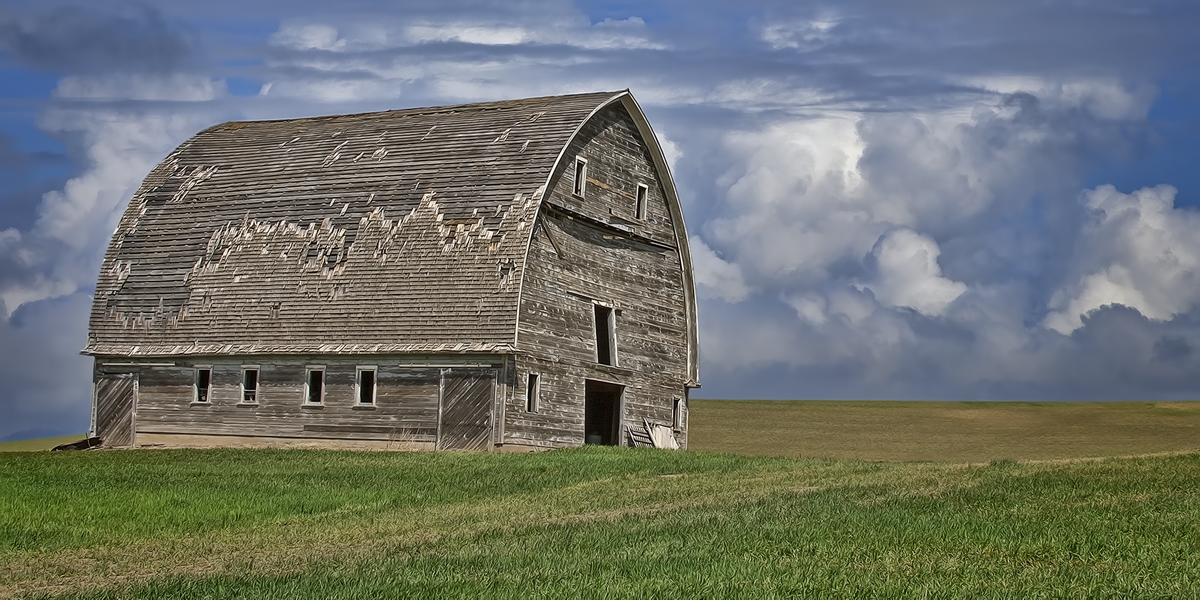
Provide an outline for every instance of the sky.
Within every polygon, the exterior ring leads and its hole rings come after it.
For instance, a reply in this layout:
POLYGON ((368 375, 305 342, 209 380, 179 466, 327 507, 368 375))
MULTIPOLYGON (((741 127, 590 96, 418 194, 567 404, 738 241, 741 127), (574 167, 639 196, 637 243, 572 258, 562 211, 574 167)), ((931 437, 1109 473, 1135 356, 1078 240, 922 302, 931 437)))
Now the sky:
POLYGON ((231 120, 286 118, 630 88, 665 148, 683 202, 700 302, 702 398, 1010 400, 1135 400, 1200 398, 1200 6, 1192 0, 987 2, 866 0, 761 2, 369 1, 0 2, 0 440, 75 433, 88 429, 91 359, 81 356, 99 263, 121 212, 147 172, 179 144, 205 127, 231 120))

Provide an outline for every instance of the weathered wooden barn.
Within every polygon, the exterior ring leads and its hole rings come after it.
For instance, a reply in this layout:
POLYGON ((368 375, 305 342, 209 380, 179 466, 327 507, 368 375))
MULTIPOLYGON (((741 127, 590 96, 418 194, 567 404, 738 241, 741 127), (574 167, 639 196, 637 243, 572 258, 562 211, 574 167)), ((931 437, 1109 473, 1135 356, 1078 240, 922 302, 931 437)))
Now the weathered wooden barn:
POLYGON ((664 155, 643 113, 628 91, 278 121, 224 123, 199 133, 161 161, 135 193, 113 236, 97 283, 86 354, 95 357, 92 431, 108 446, 169 446, 284 445, 365 448, 522 449, 598 444, 625 445, 647 440, 646 430, 686 447, 689 389, 698 386, 696 306, 688 245, 680 204, 664 155))

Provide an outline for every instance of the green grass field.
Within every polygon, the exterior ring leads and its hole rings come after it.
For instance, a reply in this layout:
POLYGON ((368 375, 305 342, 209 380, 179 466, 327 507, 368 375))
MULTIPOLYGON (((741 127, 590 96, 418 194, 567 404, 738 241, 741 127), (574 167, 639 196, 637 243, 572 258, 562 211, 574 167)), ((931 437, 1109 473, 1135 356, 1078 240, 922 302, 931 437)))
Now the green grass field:
MULTIPOLYGON (((902 406, 870 404, 890 417, 864 418, 854 406, 735 404, 772 421, 751 431, 791 432, 797 413, 848 433, 842 445, 814 436, 761 438, 758 453, 778 452, 778 444, 806 444, 792 454, 842 456, 851 451, 892 460, 910 439, 905 457, 935 458, 940 446, 954 462, 832 460, 590 447, 534 454, 388 453, 293 450, 170 450, 0 453, 0 597, 109 597, 113 598, 610 597, 1196 597, 1200 590, 1200 453, 1186 453, 1186 435, 1164 449, 1154 434, 1159 426, 1134 427, 1124 441, 1091 439, 1082 425, 1068 437, 1027 436, 1000 457, 1052 456, 1059 460, 967 462, 982 457, 971 443, 929 440, 903 427, 902 406), (1063 438, 1087 445, 1073 454, 1171 452, 1154 456, 1076 460, 1061 455, 1063 438), (872 437, 851 417, 832 419, 839 409, 877 427, 872 437)), ((703 421, 731 403, 697 402, 692 411, 693 448, 718 446, 718 430, 703 421)), ((1110 405, 1089 405, 1097 437, 1110 434, 1110 405)), ((726 444, 742 443, 733 412, 719 420, 726 444)), ((1172 421, 1155 406, 1130 407, 1143 419, 1172 421)), ((978 429, 975 444, 1004 443, 1005 435, 978 429)), ((1181 423, 1196 423, 1192 404, 1176 408, 1181 423)))

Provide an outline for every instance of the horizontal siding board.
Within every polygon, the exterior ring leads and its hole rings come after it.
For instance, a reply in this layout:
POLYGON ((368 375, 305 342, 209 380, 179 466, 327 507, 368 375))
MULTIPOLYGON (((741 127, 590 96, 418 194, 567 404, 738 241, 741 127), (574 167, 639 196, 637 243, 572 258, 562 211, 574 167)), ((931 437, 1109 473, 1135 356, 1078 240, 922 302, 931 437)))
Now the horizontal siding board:
MULTIPOLYGON (((124 366, 124 370, 134 372, 145 382, 139 385, 136 426, 138 434, 179 434, 183 435, 368 440, 432 443, 436 441, 439 396, 442 368, 401 366, 396 363, 412 357, 384 356, 361 357, 348 361, 340 356, 316 356, 296 357, 232 357, 179 362, 173 366, 124 366), (355 374, 358 366, 377 367, 377 395, 375 405, 364 410, 355 397, 355 374), (305 376, 309 365, 325 367, 326 391, 323 404, 316 406, 305 403, 305 376), (259 368, 260 380, 257 405, 241 405, 241 370, 246 364, 259 368), (213 377, 209 403, 194 403, 195 367, 212 368, 213 377)), ((421 358, 448 364, 462 359, 453 356, 421 358)), ((482 357, 482 362, 503 362, 499 357, 482 357)), ((100 360, 98 370, 103 370, 105 362, 100 360)))

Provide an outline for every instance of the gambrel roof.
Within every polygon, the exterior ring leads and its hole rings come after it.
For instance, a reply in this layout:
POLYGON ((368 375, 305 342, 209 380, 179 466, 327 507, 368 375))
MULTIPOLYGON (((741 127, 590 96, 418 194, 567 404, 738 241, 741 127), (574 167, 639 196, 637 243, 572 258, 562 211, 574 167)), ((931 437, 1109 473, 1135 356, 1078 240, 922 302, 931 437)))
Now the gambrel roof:
MULTIPOLYGON (((278 121, 224 123, 199 133, 173 152, 148 175, 121 218, 103 263, 92 310, 87 354, 117 356, 224 354, 505 352, 513 350, 523 260, 539 205, 565 149, 584 123, 601 108, 620 102, 631 113, 663 174, 692 298, 687 242, 677 198, 659 146, 632 97, 622 91, 278 121)), ((689 307, 694 330, 694 298, 689 307)))

